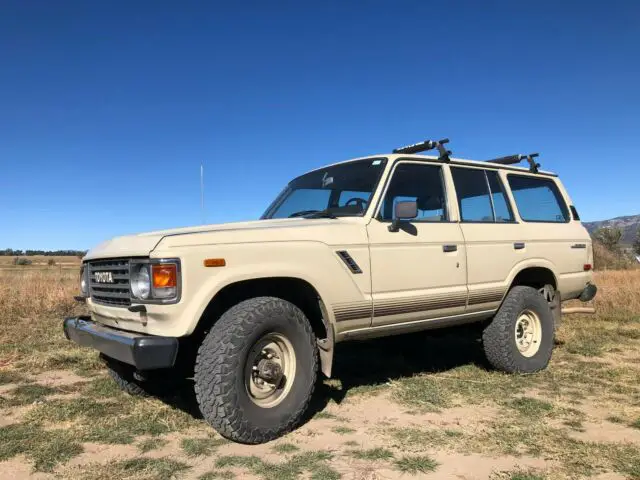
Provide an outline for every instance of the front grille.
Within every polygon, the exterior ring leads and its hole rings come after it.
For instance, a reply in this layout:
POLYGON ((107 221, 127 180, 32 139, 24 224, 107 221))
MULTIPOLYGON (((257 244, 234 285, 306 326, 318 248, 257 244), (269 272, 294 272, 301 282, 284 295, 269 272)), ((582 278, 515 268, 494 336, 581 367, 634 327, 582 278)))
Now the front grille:
POLYGON ((125 307, 131 305, 130 278, 129 259, 108 259, 88 262, 89 283, 90 295, 93 301, 96 303, 113 306, 121 306, 125 307), (113 283, 97 282, 95 272, 109 272, 113 283))

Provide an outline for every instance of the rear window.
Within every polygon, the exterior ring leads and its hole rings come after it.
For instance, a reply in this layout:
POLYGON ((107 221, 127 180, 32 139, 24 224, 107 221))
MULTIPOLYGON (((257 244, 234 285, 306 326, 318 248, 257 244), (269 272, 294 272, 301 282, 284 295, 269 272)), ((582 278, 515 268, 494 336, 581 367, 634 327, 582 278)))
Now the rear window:
POLYGON ((530 222, 542 222, 561 223, 569 221, 569 213, 565 202, 560 193, 557 186, 553 180, 546 178, 542 178, 509 174, 508 180, 514 199, 522 220, 530 222))

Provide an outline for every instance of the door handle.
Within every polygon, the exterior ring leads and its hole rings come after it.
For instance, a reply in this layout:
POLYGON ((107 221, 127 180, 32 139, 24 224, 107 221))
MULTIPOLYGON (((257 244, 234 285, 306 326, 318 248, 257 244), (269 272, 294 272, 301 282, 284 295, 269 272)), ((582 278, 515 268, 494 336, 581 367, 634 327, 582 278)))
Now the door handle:
POLYGON ((443 252, 452 252, 457 251, 457 245, 443 245, 442 250, 443 248, 443 252))
POLYGON ((586 244, 575 244, 570 247, 573 249, 586 249, 586 244))
POLYGON ((517 242, 513 244, 515 250, 525 249, 525 243, 523 242, 517 242))

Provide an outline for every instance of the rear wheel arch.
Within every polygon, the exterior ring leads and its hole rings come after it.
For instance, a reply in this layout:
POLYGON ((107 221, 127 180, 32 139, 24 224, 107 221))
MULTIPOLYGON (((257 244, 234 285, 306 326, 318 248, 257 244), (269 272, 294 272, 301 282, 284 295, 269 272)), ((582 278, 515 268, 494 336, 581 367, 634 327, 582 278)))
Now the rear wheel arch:
POLYGON ((544 287, 546 285, 550 285, 556 290, 558 286, 557 278, 553 271, 550 268, 541 266, 527 266, 519 271, 512 280, 510 285, 510 289, 516 286, 528 286, 539 289, 544 287))
POLYGON ((561 293, 558 289, 558 281, 556 276, 551 268, 543 266, 527 266, 519 271, 512 280, 509 287, 509 291, 518 286, 525 286, 534 288, 540 292, 545 298, 549 304, 554 319, 555 329, 559 326, 562 320, 561 315, 561 293))

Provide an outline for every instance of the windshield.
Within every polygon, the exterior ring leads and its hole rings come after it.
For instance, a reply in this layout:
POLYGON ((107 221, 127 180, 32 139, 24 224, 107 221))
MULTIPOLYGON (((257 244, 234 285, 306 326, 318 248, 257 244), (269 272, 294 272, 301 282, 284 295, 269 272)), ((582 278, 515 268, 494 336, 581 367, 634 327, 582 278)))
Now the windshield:
POLYGON ((316 170, 301 176, 291 181, 285 189, 270 206, 262 217, 263 219, 296 217, 339 216, 364 216, 380 179, 387 159, 381 158, 370 159, 354 161, 316 170))

